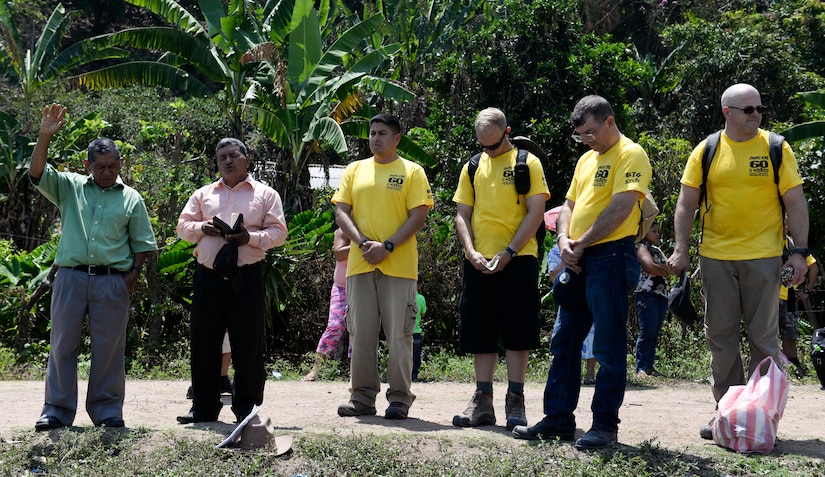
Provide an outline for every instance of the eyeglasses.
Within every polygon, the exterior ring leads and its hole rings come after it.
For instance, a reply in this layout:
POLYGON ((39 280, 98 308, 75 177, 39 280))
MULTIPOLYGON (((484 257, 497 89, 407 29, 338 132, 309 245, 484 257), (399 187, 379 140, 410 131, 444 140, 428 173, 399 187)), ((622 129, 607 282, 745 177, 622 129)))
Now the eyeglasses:
POLYGON ((578 143, 589 142, 593 142, 595 139, 595 135, 591 133, 583 134, 574 133, 570 135, 574 141, 578 143))
POLYGON ((767 111, 767 107, 763 105, 757 106, 748 106, 743 108, 734 106, 728 106, 728 108, 736 109, 743 111, 746 115, 750 115, 755 111, 762 114, 767 111))
POLYGON ((492 145, 488 146, 482 145, 484 144, 479 143, 482 149, 485 150, 495 150, 499 148, 503 142, 507 133, 506 128, 505 130, 501 137, 499 141, 492 145))
POLYGON ((601 128, 601 126, 605 123, 607 118, 605 118, 598 126, 592 129, 593 133, 589 133, 581 134, 575 132, 570 135, 575 142, 580 143, 587 142, 591 142, 595 141, 595 131, 601 128))

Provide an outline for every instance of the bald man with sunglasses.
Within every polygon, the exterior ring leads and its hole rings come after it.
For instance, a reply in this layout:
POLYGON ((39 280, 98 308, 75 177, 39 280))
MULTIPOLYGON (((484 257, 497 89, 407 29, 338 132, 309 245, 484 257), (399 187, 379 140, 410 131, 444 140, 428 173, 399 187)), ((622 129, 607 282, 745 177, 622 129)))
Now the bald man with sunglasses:
MULTIPOLYGON (((808 208, 794 154, 787 142, 783 143, 781 165, 776 184, 769 156, 769 131, 759 128, 765 108, 757 88, 747 84, 734 84, 721 95, 721 107, 726 123, 707 175, 707 203, 699 204, 703 175, 702 157, 707 140, 701 142, 690 155, 681 180, 681 189, 675 212, 675 247, 668 263, 672 273, 678 275, 689 266, 689 241, 694 221, 694 213, 699 206, 702 228, 699 249, 699 261, 706 301, 705 334, 711 352, 712 394, 717 403, 731 386, 745 384, 747 378, 740 355, 740 319, 745 323, 750 352, 749 375, 764 357, 771 356, 778 360, 780 351, 777 337, 778 303, 781 268, 792 267, 792 285, 803 284, 807 270, 808 208), (783 238, 782 202, 787 212, 789 229, 795 245, 788 260, 782 264, 783 238)), ((704 426, 700 431, 701 438, 712 439, 711 426, 704 426)))

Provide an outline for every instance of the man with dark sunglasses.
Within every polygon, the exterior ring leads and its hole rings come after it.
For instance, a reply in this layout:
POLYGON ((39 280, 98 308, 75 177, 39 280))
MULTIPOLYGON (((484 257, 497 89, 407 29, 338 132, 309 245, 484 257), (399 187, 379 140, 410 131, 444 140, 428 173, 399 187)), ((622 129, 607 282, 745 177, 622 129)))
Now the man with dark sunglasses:
POLYGON ((518 151, 509 140, 510 129, 503 112, 495 108, 487 108, 479 113, 475 122, 476 136, 483 151, 474 176, 470 178, 468 165, 464 165, 453 200, 457 203, 456 231, 465 253, 461 302, 460 343, 462 351, 474 355, 476 390, 466 410, 453 418, 453 424, 462 428, 496 424, 493 404, 493 378, 501 345, 506 351, 506 364, 509 384, 505 400, 506 429, 510 430, 517 425, 525 425, 524 384, 530 350, 540 347, 540 296, 538 288, 538 246, 535 236, 536 229, 543 220, 545 202, 550 198, 541 161, 529 153, 526 162, 531 180, 526 194, 519 194, 516 187, 515 172, 518 151))
MULTIPOLYGON (((745 384, 747 378, 740 355, 740 318, 745 323, 750 350, 749 375, 764 358, 771 355, 778 362, 780 352, 777 337, 778 303, 780 284, 780 268, 792 268, 792 285, 804 282, 807 269, 808 209, 794 154, 787 142, 783 143, 781 165, 776 183, 769 157, 769 131, 759 128, 765 108, 757 89, 748 84, 734 84, 723 93, 720 103, 726 124, 707 174, 706 191, 707 205, 700 207, 700 222, 703 226, 699 247, 699 262, 706 301, 705 334, 711 353, 712 393, 717 403, 731 386, 745 384), (782 202, 787 212, 789 229, 795 245, 788 260, 782 264, 783 236, 782 202)), ((681 181, 681 189, 675 212, 675 247, 668 263, 672 273, 678 275, 689 266, 689 241, 703 181, 702 158, 707 139, 694 149, 688 160, 681 181)), ((712 439, 711 426, 704 426, 699 432, 703 438, 712 439)))

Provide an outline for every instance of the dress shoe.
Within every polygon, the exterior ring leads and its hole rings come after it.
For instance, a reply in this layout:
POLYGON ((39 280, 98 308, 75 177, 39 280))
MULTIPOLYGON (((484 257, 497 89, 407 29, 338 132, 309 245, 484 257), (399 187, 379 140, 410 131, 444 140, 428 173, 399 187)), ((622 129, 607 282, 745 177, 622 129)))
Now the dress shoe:
POLYGON ((196 414, 194 410, 190 410, 187 414, 179 416, 178 415, 176 419, 179 423, 184 424, 188 424, 202 422, 213 422, 217 421, 217 416, 207 417, 196 414))
POLYGON ((125 423, 122 418, 117 416, 113 416, 103 420, 96 426, 100 426, 110 428, 121 428, 125 427, 125 423))
POLYGON ((533 426, 528 427, 520 425, 515 426, 512 431, 513 435, 516 439, 535 440, 553 440, 572 441, 575 437, 575 428, 564 429, 554 424, 545 417, 544 419, 533 426))
POLYGON ((618 433, 596 428, 592 428, 575 442, 575 447, 580 450, 586 450, 601 449, 617 443, 617 434, 618 433))
POLYGON ((42 416, 36 421, 35 428, 36 431, 43 431, 47 430, 56 429, 64 426, 56 417, 44 415, 42 416))

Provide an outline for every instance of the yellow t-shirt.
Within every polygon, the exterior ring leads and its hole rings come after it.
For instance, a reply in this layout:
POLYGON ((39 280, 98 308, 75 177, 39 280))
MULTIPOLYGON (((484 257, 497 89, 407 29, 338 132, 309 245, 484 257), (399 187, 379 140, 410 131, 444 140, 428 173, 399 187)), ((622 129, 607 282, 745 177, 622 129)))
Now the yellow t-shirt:
MULTIPOLYGON (((527 205, 526 198, 543 193, 546 202, 550 196, 542 164, 538 158, 528 153, 526 163, 530 172, 530 188, 527 194, 523 195, 518 194, 515 187, 514 172, 518 149, 514 147, 510 151, 492 158, 486 153, 482 152, 472 185, 469 176, 467 163, 460 172, 459 183, 453 198, 455 203, 473 206, 472 227, 474 242, 474 248, 488 260, 508 247, 527 213, 527 205)), ((533 236, 522 249, 517 251, 519 255, 528 255, 537 256, 538 249, 536 240, 533 236)))
MULTIPOLYGON (((711 209, 706 211, 704 201, 698 205, 704 221, 703 239, 698 250, 701 256, 719 260, 746 260, 775 257, 782 254, 783 234, 782 212, 778 196, 803 183, 799 174, 794 154, 787 142, 783 146, 783 154, 779 176, 778 191, 769 154, 769 132, 761 129, 755 138, 744 142, 731 141, 723 131, 708 174, 707 187, 707 202, 711 209)), ((685 167, 681 181, 684 185, 699 189, 702 181, 702 154, 707 140, 703 140, 692 152, 685 167)))
MULTIPOLYGON (((341 202, 352 206, 352 218, 363 234, 371 240, 384 242, 409 219, 409 211, 424 204, 429 208, 433 206, 433 198, 429 183, 422 167, 416 163, 400 158, 388 164, 381 164, 370 158, 353 162, 346 167, 337 190, 332 199, 335 204, 341 202)), ((403 278, 417 279, 418 271, 418 255, 416 239, 414 235, 410 240, 402 244, 398 244, 385 260, 375 265, 370 264, 364 260, 360 249, 355 243, 350 248, 347 267, 347 277, 370 272, 378 269, 386 275, 403 278)))
MULTIPOLYGON (((571 239, 578 239, 593 225, 598 217, 608 206, 616 194, 629 191, 637 191, 645 194, 650 184, 652 173, 650 162, 646 152, 636 143, 622 135, 617 143, 602 155, 592 149, 581 156, 576 166, 573 179, 566 195, 567 199, 574 202, 568 233, 571 239)), ((637 234, 639 225, 641 202, 645 196, 641 197, 629 215, 612 233, 593 244, 609 242, 637 234)))

